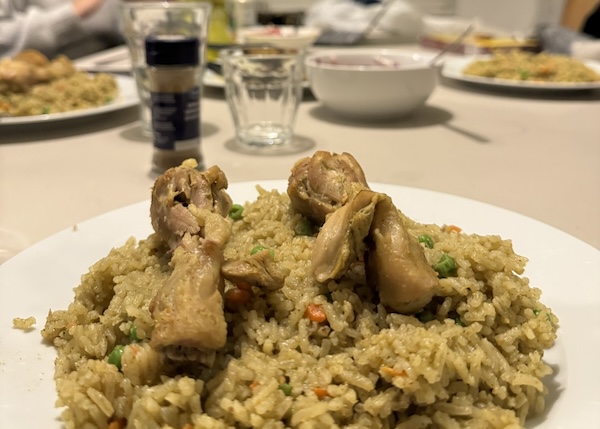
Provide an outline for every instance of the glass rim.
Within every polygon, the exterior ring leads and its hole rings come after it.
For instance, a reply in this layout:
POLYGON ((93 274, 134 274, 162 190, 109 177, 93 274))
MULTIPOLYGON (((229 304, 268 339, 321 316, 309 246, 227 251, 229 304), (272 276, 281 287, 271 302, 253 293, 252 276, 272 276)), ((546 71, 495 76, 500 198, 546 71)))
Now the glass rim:
POLYGON ((219 53, 219 56, 224 59, 227 58, 263 58, 286 57, 298 57, 306 54, 306 50, 299 48, 287 48, 275 46, 268 44, 250 44, 246 45, 240 45, 222 48, 219 53))
POLYGON ((141 1, 131 0, 129 1, 125 0, 120 2, 120 8, 125 9, 197 9, 205 9, 209 10, 212 9, 212 3, 208 1, 149 1, 145 0, 141 1))

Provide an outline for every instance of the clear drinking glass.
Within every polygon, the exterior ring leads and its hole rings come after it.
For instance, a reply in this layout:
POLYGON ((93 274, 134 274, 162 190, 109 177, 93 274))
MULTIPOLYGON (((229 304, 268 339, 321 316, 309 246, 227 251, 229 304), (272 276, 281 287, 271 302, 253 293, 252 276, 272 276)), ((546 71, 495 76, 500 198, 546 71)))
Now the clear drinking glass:
POLYGON ((221 55, 225 80, 225 94, 235 126, 237 140, 243 146, 266 150, 284 150, 293 145, 294 129, 297 111, 302 98, 304 74, 304 51, 300 50, 273 48, 274 47, 240 47, 223 50, 221 55))
POLYGON ((131 54, 132 70, 136 83, 140 100, 140 116, 145 133, 151 134, 151 107, 148 71, 146 64, 145 40, 148 36, 167 35, 177 35, 197 37, 200 41, 199 45, 200 71, 203 72, 209 21, 212 8, 211 2, 195 2, 191 1, 169 2, 147 2, 131 1, 121 3, 121 17, 124 36, 131 54))

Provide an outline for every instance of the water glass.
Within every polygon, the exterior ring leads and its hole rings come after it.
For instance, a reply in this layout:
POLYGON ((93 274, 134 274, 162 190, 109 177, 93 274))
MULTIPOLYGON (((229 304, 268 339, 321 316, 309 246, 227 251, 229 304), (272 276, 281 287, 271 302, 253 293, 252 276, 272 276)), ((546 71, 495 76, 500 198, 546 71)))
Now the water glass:
POLYGON ((151 105, 148 72, 146 62, 145 41, 148 36, 174 35, 195 37, 199 39, 199 56, 201 63, 199 67, 199 74, 203 71, 209 20, 212 9, 211 2, 162 2, 130 1, 121 3, 121 17, 124 36, 131 55, 132 70, 136 83, 140 100, 140 115, 143 129, 147 134, 151 134, 151 105))
POLYGON ((225 94, 235 127, 237 140, 243 146, 266 150, 284 149, 292 144, 296 116, 299 104, 302 98, 304 74, 304 52, 300 50, 266 47, 240 47, 223 50, 221 55, 225 80, 225 94))

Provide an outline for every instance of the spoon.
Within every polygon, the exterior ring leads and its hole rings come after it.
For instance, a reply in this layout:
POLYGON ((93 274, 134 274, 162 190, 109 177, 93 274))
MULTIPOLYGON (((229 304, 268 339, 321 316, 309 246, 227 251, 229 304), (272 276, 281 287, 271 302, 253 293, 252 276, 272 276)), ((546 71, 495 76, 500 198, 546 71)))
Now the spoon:
POLYGON ((474 28, 474 23, 470 23, 457 37, 457 38, 447 45, 439 52, 429 61, 429 65, 432 67, 436 65, 439 60, 446 54, 462 42, 465 38, 467 36, 471 33, 474 28))

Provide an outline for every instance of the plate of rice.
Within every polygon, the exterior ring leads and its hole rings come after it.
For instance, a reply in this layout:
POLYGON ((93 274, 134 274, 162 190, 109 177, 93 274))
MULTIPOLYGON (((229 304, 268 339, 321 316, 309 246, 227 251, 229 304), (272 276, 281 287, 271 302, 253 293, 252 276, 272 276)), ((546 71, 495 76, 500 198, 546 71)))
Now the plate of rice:
POLYGON ((600 63, 590 60, 582 60, 561 55, 546 53, 535 53, 523 51, 496 52, 492 55, 471 56, 463 58, 447 59, 441 72, 443 76, 453 80, 483 85, 500 89, 546 90, 553 91, 587 90, 600 88, 600 63))
POLYGON ((30 124, 87 117, 128 108, 140 104, 134 79, 130 76, 101 73, 95 74, 80 73, 67 79, 52 84, 37 88, 34 93, 26 94, 0 95, 0 105, 4 103, 6 107, 5 111, 0 113, 0 125, 30 124))
POLYGON ((59 55, 54 58, 49 58, 38 50, 28 49, 18 53, 13 57, 0 59, 0 124, 25 124, 68 119, 97 114, 121 109, 135 105, 139 102, 134 82, 131 77, 120 76, 109 73, 89 73, 78 68, 76 64, 65 55, 59 55))
MULTIPOLYGON (((370 183, 359 191, 370 196, 346 225, 370 225, 353 230, 352 237, 365 237, 348 256, 327 240, 336 234, 340 214, 359 203, 355 193, 321 222, 302 207, 286 179, 228 184, 221 171, 209 184, 222 184, 211 207, 184 198, 162 199, 156 183, 150 200, 110 212, 45 239, 0 266, 0 401, 4 423, 11 427, 126 428, 525 428, 590 427, 597 425, 597 405, 600 400, 600 369, 592 352, 600 347, 600 339, 593 332, 600 323, 600 251, 567 234, 530 218, 491 205, 451 195, 390 184, 370 183), (428 263, 420 268, 434 273, 434 289, 423 298, 396 301, 384 293, 385 246, 378 246, 399 231, 385 229, 386 222, 396 223, 412 253, 428 263), (172 226, 162 215, 172 210, 199 222, 180 236, 163 233, 172 226), (234 268, 260 259, 268 278, 236 277, 234 268), (334 274, 315 268, 333 258, 318 259, 320 252, 329 250, 348 262, 334 274), (172 292, 188 287, 201 292, 182 300, 172 292), (224 335, 220 344, 193 343, 199 336, 218 337, 224 335), (187 282, 196 276, 213 283, 187 282), (188 322, 195 334, 186 339, 188 322), (372 207, 374 216, 362 216, 372 207), (185 247, 196 242, 194 252, 185 247)), ((185 172, 194 184, 206 179, 195 170, 185 172)))

